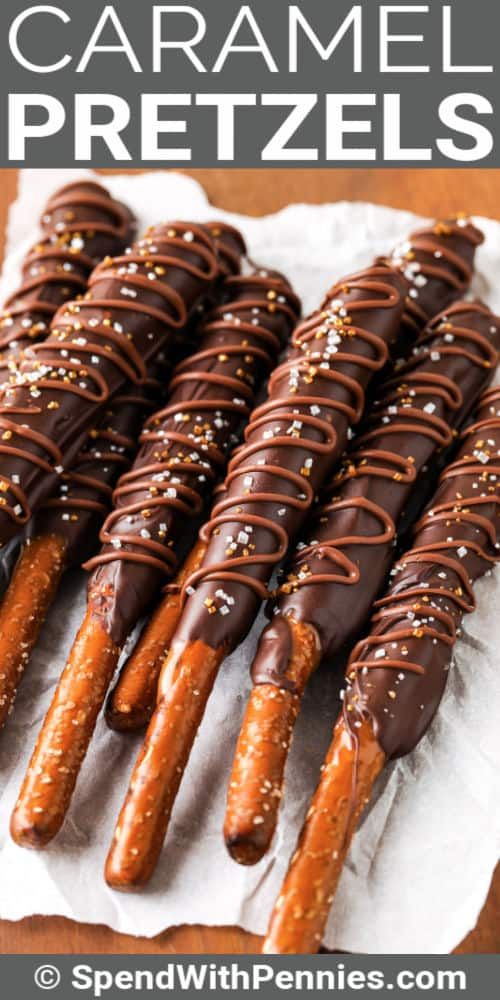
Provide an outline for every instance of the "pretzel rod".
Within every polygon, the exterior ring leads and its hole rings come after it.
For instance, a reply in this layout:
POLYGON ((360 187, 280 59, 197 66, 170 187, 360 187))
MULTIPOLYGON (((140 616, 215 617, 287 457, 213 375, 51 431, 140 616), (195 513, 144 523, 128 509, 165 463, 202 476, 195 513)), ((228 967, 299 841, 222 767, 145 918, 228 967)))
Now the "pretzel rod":
MULTIPOLYGON (((61 478, 57 493, 38 510, 30 525, 31 536, 23 548, 0 608, 0 727, 4 724, 12 708, 19 684, 57 591, 63 572, 94 552, 98 541, 99 526, 110 507, 113 487, 120 473, 130 465, 137 447, 136 442, 144 417, 160 394, 160 383, 151 378, 132 395, 116 397, 97 428, 90 430, 87 444, 68 473, 61 478)), ((154 369, 160 375, 165 366, 160 360, 154 369)))
POLYGON ((148 734, 135 768, 133 782, 120 814, 113 844, 106 863, 106 880, 113 888, 124 891, 142 886, 151 877, 161 850, 171 811, 187 761, 189 751, 202 719, 204 709, 224 655, 223 650, 210 649, 200 642, 195 642, 186 654, 174 647, 169 660, 168 681, 163 694, 162 684, 165 672, 160 679, 157 705, 148 728, 148 734))
POLYGON ((262 684, 255 687, 248 702, 238 741, 228 789, 228 797, 224 828, 224 838, 232 857, 241 864, 254 864, 261 858, 268 848, 274 832, 278 808, 282 793, 283 772, 295 724, 300 708, 301 698, 309 678, 318 665, 321 651, 316 629, 288 618, 287 622, 291 647, 286 680, 288 685, 262 684))
POLYGON ((147 366, 164 349, 172 349, 182 338, 182 333, 195 308, 211 288, 217 275, 217 259, 213 240, 205 230, 182 222, 154 228, 123 257, 107 258, 91 273, 85 298, 61 307, 53 320, 49 337, 34 346, 4 387, 0 408, 0 460, 2 468, 0 507, 0 546, 13 536, 28 522, 32 511, 53 491, 56 478, 73 462, 82 445, 88 429, 112 397, 131 384, 139 385, 147 375, 147 366))
POLYGON ((343 709, 323 773, 272 919, 263 951, 270 953, 312 951, 319 947, 339 873, 328 867, 327 859, 332 845, 332 818, 337 821, 339 800, 346 798, 348 814, 357 815, 369 793, 369 781, 361 793, 345 784, 343 768, 336 769, 334 758, 340 740, 351 744, 359 761, 367 750, 378 756, 380 764, 412 752, 428 730, 441 702, 464 615, 475 609, 473 583, 491 571, 500 553, 500 387, 484 392, 477 409, 475 422, 464 432, 458 457, 445 468, 431 503, 417 525, 412 548, 399 559, 391 573, 391 582, 385 594, 377 603, 369 634, 354 647, 347 668, 343 709), (310 897, 313 889, 320 906, 310 897))
POLYGON ((62 538, 49 535, 41 538, 36 538, 25 545, 15 568, 13 576, 0 607, 0 658, 1 666, 0 689, 0 726, 3 726, 11 710, 20 680, 58 587, 64 569, 66 544, 62 538))
POLYGON ((330 662, 361 632, 389 570, 395 541, 413 497, 421 504, 425 497, 421 480, 427 466, 439 460, 439 452, 451 444, 455 427, 460 426, 495 372, 500 346, 500 320, 486 306, 470 303, 456 303, 429 325, 418 344, 411 362, 399 368, 397 375, 382 386, 372 407, 372 413, 353 442, 341 468, 326 489, 327 502, 318 506, 294 555, 272 610, 272 619, 262 635, 251 671, 255 685, 238 743, 230 784, 226 817, 227 845, 234 858, 258 860, 269 846, 276 826, 280 797, 276 793, 266 809, 265 823, 255 826, 262 814, 262 790, 271 782, 275 793, 281 790, 292 733, 278 743, 278 737, 285 723, 277 710, 280 704, 291 731, 308 678, 303 674, 296 680, 297 651, 289 658, 298 622, 318 637, 315 661, 310 663, 310 672, 324 659, 330 662), (259 686, 283 688, 295 695, 293 718, 289 718, 290 695, 274 702, 271 710, 259 686), (262 731, 255 720, 258 711, 269 744, 278 744, 266 762, 260 741, 262 731), (241 780, 244 767, 247 784, 241 780))
POLYGON ((42 729, 11 820, 11 832, 14 839, 21 846, 39 848, 45 846, 57 833, 63 821, 87 746, 90 739, 108 686, 116 666, 117 652, 115 645, 96 620, 89 614, 82 625, 58 685, 42 729))
MULTIPOLYGON (((150 418, 141 439, 142 445, 131 472, 121 479, 115 492, 115 508, 101 530, 103 552, 89 563, 96 568, 89 581, 88 614, 79 638, 79 647, 85 651, 96 623, 104 645, 103 668, 109 685, 112 647, 117 665, 122 642, 162 580, 170 575, 177 553, 188 535, 187 514, 195 522, 202 510, 205 491, 211 488, 234 432, 240 427, 247 403, 293 325, 299 304, 283 276, 260 272, 249 276, 226 279, 225 287, 232 301, 218 308, 200 329, 200 351, 175 369, 167 407, 150 418)), ((50 801, 68 803, 76 778, 75 769, 67 778, 61 774, 57 784, 70 784, 65 796, 58 787, 46 791, 43 800, 50 815, 50 801)), ((45 736, 43 731, 31 767, 37 772, 37 759, 49 752, 51 734, 50 723, 45 736)), ((75 677, 75 690, 82 665, 75 651, 64 682, 69 689, 71 671, 75 677)), ((84 741, 81 732, 73 736, 82 750, 84 741)), ((26 795, 36 799, 32 784, 26 786, 26 795)), ((85 730, 87 745, 92 735, 93 724, 85 730)), ((72 730, 65 734, 66 745, 72 743, 72 730)), ((98 697, 103 698, 107 687, 98 686, 98 697)), ((99 650, 93 646, 96 661, 99 650)), ((23 805, 30 812, 28 800, 23 805)))
POLYGON ((361 815, 371 796, 374 785, 384 766, 386 758, 375 737, 369 722, 363 720, 354 739, 341 718, 334 731, 334 736, 323 766, 319 784, 314 795, 280 894, 275 905, 262 951, 266 954, 313 954, 319 951, 333 899, 347 854, 361 815))
MULTIPOLYGON (((404 355, 429 318, 446 306, 467 288, 471 277, 475 245, 481 242, 481 234, 470 226, 464 217, 459 217, 456 226, 446 222, 437 223, 432 230, 423 230, 413 233, 409 240, 397 247, 386 261, 405 274, 411 285, 407 298, 398 341, 398 353, 404 355)), ((154 691, 159 673, 175 627, 174 602, 167 595, 164 609, 165 631, 162 631, 163 614, 160 608, 140 639, 129 663, 124 665, 118 688, 108 703, 108 722, 112 728, 139 728, 146 724, 154 707, 154 691), (126 708, 122 715, 120 707, 121 703, 126 708)), ((261 690, 258 708, 262 708, 263 694, 261 690)))
MULTIPOLYGON (((182 552, 179 535, 185 543, 191 541, 214 482, 225 468, 230 444, 241 427, 263 377, 287 339, 298 316, 299 304, 285 279, 274 272, 258 270, 253 274, 227 281, 226 300, 212 315, 201 334, 201 351, 176 371, 169 407, 156 418, 128 482, 116 494, 116 507, 100 534, 105 544, 101 553, 87 565, 93 572, 89 585, 89 600, 97 614, 103 617, 107 629, 119 645, 151 603, 162 581, 172 575, 182 552), (172 429, 181 425, 182 434, 172 429), (156 483, 166 483, 162 491, 156 483)), ((163 653, 179 616, 180 596, 174 592, 167 595, 165 608, 161 608, 131 664, 126 665, 116 694, 111 695, 107 716, 113 727, 131 729, 134 719, 127 699, 132 691, 140 720, 144 715, 143 704, 153 702, 163 653)), ((200 547, 188 562, 193 571, 198 566, 200 547)))
POLYGON ((191 551, 176 577, 173 585, 167 588, 168 592, 147 623, 138 643, 123 667, 118 680, 108 699, 106 710, 106 720, 110 728, 119 731, 133 731, 146 726, 149 722, 155 707, 159 675, 182 611, 182 589, 189 576, 199 568, 204 557, 206 548, 203 542, 198 541, 191 551))
POLYGON ((28 252, 23 262, 21 286, 8 297, 0 317, 0 383, 6 382, 28 346, 47 337, 51 319, 62 304, 85 292, 91 270, 106 256, 121 253, 133 238, 135 231, 135 220, 126 206, 112 198, 107 190, 98 183, 80 180, 61 188, 49 199, 41 218, 42 237, 28 252))

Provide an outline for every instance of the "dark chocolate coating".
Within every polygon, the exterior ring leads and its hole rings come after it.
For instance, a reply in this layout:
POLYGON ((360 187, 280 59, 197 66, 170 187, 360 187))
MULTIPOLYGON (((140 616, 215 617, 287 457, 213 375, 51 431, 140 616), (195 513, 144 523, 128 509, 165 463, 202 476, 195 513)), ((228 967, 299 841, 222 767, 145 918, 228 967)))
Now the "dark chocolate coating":
POLYGON ((161 584, 172 576, 179 558, 193 541, 206 504, 225 469, 228 454, 248 416, 264 376, 270 371, 298 319, 301 305, 284 277, 273 272, 258 270, 250 275, 228 278, 223 287, 223 302, 209 317, 199 331, 199 351, 176 368, 171 384, 167 406, 148 421, 141 439, 142 446, 131 471, 121 479, 115 492, 115 507, 101 530, 102 551, 86 565, 93 571, 89 581, 89 603, 117 644, 121 644, 158 592, 161 584))
MULTIPOLYGON (((177 633, 179 641, 188 642, 201 637, 211 646, 232 649, 244 638, 266 593, 265 587, 273 570, 287 554, 289 545, 300 529, 317 489, 331 472, 345 446, 349 427, 360 418, 366 389, 374 372, 359 367, 359 357, 354 357, 353 364, 346 364, 344 358, 326 354, 312 380, 297 366, 297 378, 292 388, 296 393, 298 383, 305 399, 313 394, 309 386, 315 378, 320 384, 314 395, 327 398, 331 392, 337 409, 330 410, 320 398, 310 402, 322 421, 332 421, 335 433, 330 437, 312 428, 308 405, 293 405, 292 415, 309 420, 306 430, 300 430, 298 447, 285 450, 279 438, 275 438, 272 446, 258 446, 262 433, 272 436, 276 418, 283 415, 283 406, 279 407, 279 398, 287 389, 272 377, 270 409, 258 412, 246 435, 247 443, 257 449, 230 466, 226 499, 214 508, 212 521, 201 532, 210 543, 202 568, 186 585, 187 600, 177 633), (241 503, 241 478, 248 463, 255 467, 259 462, 268 467, 266 473, 258 467, 252 492, 259 491, 259 501, 241 503), (313 468, 307 469, 306 491, 297 498, 297 472, 302 477, 305 460, 312 461, 310 441, 321 439, 326 445, 325 454, 314 454, 313 468), (322 367, 350 377, 362 391, 354 409, 352 391, 322 377, 322 367), (235 544, 235 538, 248 536, 246 515, 252 519, 252 550, 245 544, 235 544), (279 475, 280 466, 290 471, 279 475), (234 539, 227 545, 224 540, 228 537, 234 539), (272 503, 263 499, 272 495, 272 503), (268 471, 271 462, 275 471, 268 471)), ((384 338, 387 346, 397 340, 398 353, 405 354, 430 317, 464 292, 471 280, 475 250, 484 237, 465 217, 443 221, 412 234, 406 244, 394 251, 389 261, 406 282, 406 300, 398 332, 394 326, 395 315, 388 316, 382 308, 368 313, 361 321, 365 328, 384 338)), ((301 346, 298 334, 296 356, 301 358, 304 367, 304 351, 313 356, 312 346, 306 342, 301 346)), ((314 323, 321 329, 322 316, 319 312, 305 329, 314 331, 314 323)), ((349 344, 356 354, 365 352, 357 338, 349 344)), ((289 405, 286 409, 287 433, 293 433, 289 405)), ((349 309, 356 298, 355 294, 346 296, 349 309)), ((293 376, 295 364, 292 359, 289 371, 293 376)))
POLYGON ((101 525, 111 506, 113 489, 120 475, 128 469, 135 456, 143 423, 161 397, 164 374, 160 380, 149 378, 132 392, 114 397, 95 428, 88 431, 88 440, 68 472, 61 476, 56 493, 39 508, 30 522, 29 531, 32 536, 55 534, 66 541, 65 567, 77 566, 92 556, 98 545, 98 536, 101 525))
MULTIPOLYGON (((129 470, 139 447, 139 438, 145 418, 157 409, 165 397, 173 360, 162 352, 148 368, 148 377, 140 384, 114 398, 96 426, 89 431, 86 443, 69 471, 62 476, 56 492, 35 514, 29 526, 31 535, 57 534, 66 541, 65 561, 66 567, 76 566, 91 558, 99 547, 99 532, 104 519, 112 507, 113 490, 119 477, 129 470)), ((206 310, 225 293, 222 279, 239 272, 241 259, 247 250, 241 234, 231 227, 221 223, 211 223, 204 227, 214 239, 217 252, 220 279, 193 325, 192 337, 197 335, 197 325, 203 323, 206 310)))
POLYGON ((187 599, 176 638, 186 643, 199 639, 214 647, 232 648, 245 636, 261 601, 267 596, 266 586, 273 570, 286 555, 290 542, 300 529, 316 493, 342 454, 350 426, 358 422, 363 412, 366 387, 387 362, 389 351, 398 336, 408 285, 401 273, 386 266, 375 266, 343 280, 331 290, 322 308, 296 330, 286 359, 271 376, 268 401, 254 412, 245 434, 245 445, 230 463, 224 491, 201 535, 209 544, 203 567, 186 582, 187 599))
POLYGON ((54 317, 49 338, 29 349, 19 370, 11 376, 3 394, 0 415, 1 494, 0 499, 0 544, 4 544, 26 523, 34 509, 54 490, 57 476, 74 461, 83 444, 88 429, 113 396, 129 384, 140 385, 147 376, 147 367, 162 350, 175 348, 195 308, 211 288, 219 270, 213 240, 204 229, 187 223, 173 223, 153 228, 122 257, 107 258, 90 275, 88 292, 82 300, 64 305, 54 317))
MULTIPOLYGON (((415 348, 413 359, 399 368, 397 375, 381 387, 369 417, 354 440, 342 466, 326 490, 328 501, 318 505, 293 559, 273 609, 286 622, 287 615, 317 628, 323 659, 331 661, 347 643, 352 642, 366 624, 375 598, 384 584, 392 562, 400 522, 413 495, 421 490, 421 474, 429 463, 439 461, 439 453, 451 446, 454 429, 462 425, 495 372, 500 346, 500 320, 487 307, 476 303, 456 303, 429 325, 415 348)), ((275 652, 271 658, 267 630, 276 630, 276 617, 264 632, 251 670, 254 683, 283 683, 284 656, 275 652)))
POLYGON ((26 348, 48 335, 51 320, 61 305, 85 291, 89 275, 94 267, 106 256, 119 254, 131 243, 135 235, 135 220, 128 208, 112 198, 108 191, 98 183, 81 180, 65 186, 51 197, 42 215, 41 224, 43 235, 27 254, 23 264, 21 285, 7 300, 0 316, 0 382, 4 382, 26 348))
POLYGON ((430 505, 417 527, 412 548, 397 561, 387 593, 378 603, 369 634, 354 648, 347 670, 348 681, 344 699, 345 720, 354 731, 361 718, 371 718, 381 746, 389 758, 398 757, 414 750, 432 721, 443 695, 456 641, 464 614, 474 609, 473 583, 492 569, 499 557, 500 525, 500 388, 494 388, 485 393, 480 402, 474 424, 464 433, 457 459, 446 468, 430 505))

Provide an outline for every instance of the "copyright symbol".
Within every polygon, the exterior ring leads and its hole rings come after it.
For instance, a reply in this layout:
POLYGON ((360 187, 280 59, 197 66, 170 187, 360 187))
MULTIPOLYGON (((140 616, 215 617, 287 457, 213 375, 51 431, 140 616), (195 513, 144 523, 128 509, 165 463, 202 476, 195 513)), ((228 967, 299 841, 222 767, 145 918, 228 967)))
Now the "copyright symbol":
POLYGON ((41 989, 46 990, 52 990, 59 986, 61 979, 61 973, 57 968, 51 965, 42 965, 35 970, 34 977, 35 984, 41 989))

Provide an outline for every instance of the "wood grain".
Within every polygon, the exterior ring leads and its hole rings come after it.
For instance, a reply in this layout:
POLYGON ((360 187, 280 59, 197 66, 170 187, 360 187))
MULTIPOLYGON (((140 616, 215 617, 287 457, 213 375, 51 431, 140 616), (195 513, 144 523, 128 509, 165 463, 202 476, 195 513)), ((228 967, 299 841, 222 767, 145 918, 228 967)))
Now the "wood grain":
MULTIPOLYGON (((365 200, 407 209, 430 216, 463 210, 500 219, 500 170, 425 170, 403 169, 366 170, 230 170, 217 169, 184 171, 202 183, 213 205, 255 216, 278 210, 291 202, 319 203, 337 200, 365 200)), ((160 953, 171 954, 232 953, 256 953, 259 947, 259 939, 236 928, 213 928, 194 926, 174 928, 153 939, 120 935, 105 927, 78 924, 62 918, 32 917, 16 923, 0 920, 0 953, 160 953)), ((500 953, 500 869, 499 865, 489 895, 476 927, 457 950, 462 953, 500 953)), ((3 252, 4 233, 9 204, 14 199, 17 186, 17 170, 3 170, 0 175, 0 256, 3 252)))

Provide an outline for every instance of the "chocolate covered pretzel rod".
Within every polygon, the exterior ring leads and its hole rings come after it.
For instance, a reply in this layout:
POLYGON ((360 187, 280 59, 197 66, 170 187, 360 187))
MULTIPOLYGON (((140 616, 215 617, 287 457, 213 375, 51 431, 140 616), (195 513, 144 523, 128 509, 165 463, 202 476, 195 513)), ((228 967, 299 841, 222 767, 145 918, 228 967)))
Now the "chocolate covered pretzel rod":
POLYGON ((119 824, 107 868, 107 879, 119 889, 146 881, 156 863, 179 782, 218 669, 224 657, 243 638, 267 591, 266 585, 273 570, 287 552, 290 538, 299 530, 318 488, 342 452, 350 426, 359 421, 363 410, 365 388, 387 362, 390 348, 398 336, 408 285, 400 273, 385 266, 375 266, 345 279, 332 289, 322 309, 296 330, 287 357, 270 378, 268 401, 255 410, 245 433, 245 443, 231 461, 223 492, 200 536, 207 545, 206 559, 185 585, 186 604, 160 679, 159 698, 119 824))
POLYGON ((105 259, 91 274, 85 298, 62 307, 53 320, 50 337, 30 348, 29 355, 4 389, 0 410, 0 459, 2 467, 0 486, 0 542, 1 546, 25 525, 34 510, 54 488, 55 479, 74 459, 82 445, 87 430, 110 399, 127 384, 139 384, 147 375, 147 366, 163 348, 175 346, 196 305, 209 292, 217 275, 217 259, 213 239, 201 228, 185 223, 175 223, 153 228, 122 257, 105 259))
POLYGON ((500 320, 485 305, 464 302, 455 304, 431 323, 418 342, 411 361, 399 367, 396 375, 380 387, 368 418, 347 453, 343 465, 325 490, 326 502, 318 505, 289 565, 287 575, 270 610, 271 621, 261 636, 251 671, 254 684, 239 737, 229 785, 225 827, 226 844, 235 860, 245 864, 256 863, 269 847, 276 826, 285 766, 296 720, 307 681, 321 661, 332 661, 362 630, 390 569, 396 540, 412 501, 423 504, 422 473, 451 444, 454 429, 462 424, 495 372, 500 346, 500 320))
MULTIPOLYGON (((482 236, 462 215, 456 219, 438 222, 431 227, 417 231, 395 249, 386 261, 404 274, 410 285, 398 340, 398 352, 404 356, 428 320, 466 290, 470 282, 475 249, 482 241, 482 236)), ((205 555, 206 544, 200 539, 191 554, 187 568, 182 568, 177 582, 158 607, 123 669, 118 685, 108 701, 107 718, 110 726, 118 730, 139 728, 147 724, 154 708, 159 674, 182 611, 182 589, 188 575, 198 569, 205 555)))
POLYGON ((22 266, 22 282, 18 289, 9 296, 0 315, 0 383, 7 379, 13 363, 18 362, 26 348, 48 336, 51 320, 61 305, 84 292, 92 269, 106 256, 120 254, 135 236, 135 220, 127 207, 111 197, 108 191, 98 183, 82 180, 67 185, 56 192, 49 200, 41 218, 42 237, 27 253, 22 266))
POLYGON ((137 449, 137 440, 145 417, 154 407, 154 400, 161 398, 161 383, 150 377, 132 393, 117 396, 106 411, 97 427, 89 432, 88 442, 77 457, 70 471, 62 476, 57 492, 39 508, 30 525, 31 536, 24 545, 0 607, 0 727, 4 724, 12 708, 19 684, 59 586, 64 571, 79 564, 94 553, 97 545, 99 528, 111 505, 113 487, 120 474, 129 467, 137 449))
POLYGON ((87 613, 41 732, 20 798, 25 820, 22 832, 18 824, 16 837, 22 844, 41 845, 53 837, 62 823, 101 706, 119 657, 122 642, 163 581, 172 575, 177 553, 182 553, 198 523, 204 504, 218 479, 233 436, 242 425, 258 387, 295 324, 300 304, 284 278, 274 272, 259 272, 246 276, 228 278, 224 286, 226 302, 212 313, 200 332, 200 351, 175 369, 167 406, 146 423, 141 449, 130 473, 122 477, 115 492, 115 507, 102 529, 103 550, 89 565, 93 571, 89 581, 87 613), (57 768, 57 755, 62 748, 65 761, 64 774, 57 768))
POLYGON ((444 471, 430 506, 416 527, 413 547, 397 561, 386 595, 378 601, 369 634, 356 645, 349 660, 342 712, 302 832, 271 921, 263 951, 269 953, 305 953, 318 951, 343 863, 360 815, 370 798, 374 781, 388 760, 410 753, 424 736, 438 708, 443 695, 463 617, 475 608, 473 584, 491 571, 499 556, 500 524, 500 388, 486 391, 480 402, 475 421, 464 434, 458 457, 444 471))
MULTIPOLYGON (((207 382, 197 394, 192 392, 194 373, 190 372, 173 385, 179 387, 152 440, 155 456, 158 439, 169 439, 169 426, 173 421, 184 433, 171 439, 181 445, 168 454, 168 476, 181 485, 177 495, 182 498, 182 488, 195 486, 197 493, 206 494, 206 487, 225 470, 232 431, 239 429, 265 373, 276 358, 299 316, 299 303, 284 279, 276 273, 260 269, 251 275, 227 282, 226 295, 227 300, 213 316, 206 328, 206 346, 193 362, 200 362, 199 378, 207 382), (199 468, 199 453, 192 451, 193 443, 202 447, 205 468, 199 468), (179 413, 177 398, 194 400, 179 413), (200 412, 193 424, 192 413, 200 412)), ((90 565, 91 569, 108 560, 108 568, 98 571, 90 585, 90 600, 101 603, 103 590, 106 595, 106 627, 113 635, 116 630, 115 619, 119 621, 124 636, 151 601, 162 579, 152 560, 143 559, 144 569, 140 577, 136 562, 119 565, 118 556, 110 559, 108 554, 119 545, 119 533, 123 528, 123 504, 128 498, 126 492, 111 519, 112 535, 102 553, 90 565), (132 580, 135 605, 126 599, 132 580), (124 615, 124 599, 128 610, 124 615)), ((128 661, 108 702, 107 720, 114 729, 137 728, 137 715, 149 711, 149 705, 156 695, 159 667, 165 647, 164 631, 171 611, 177 608, 186 571, 183 566, 178 580, 167 586, 167 615, 163 603, 146 627, 144 639, 150 650, 146 664, 133 658, 128 661)), ((173 502, 156 509, 156 522, 164 525, 159 535, 170 545, 179 532, 175 522, 189 514, 189 509, 180 507, 174 492, 173 502)), ((188 542, 192 542, 202 506, 199 502, 193 512, 197 516, 183 538, 184 545, 175 544, 175 560, 166 566, 169 575, 188 542)), ((133 528, 138 540, 144 531, 154 536, 155 518, 149 506, 151 497, 147 495, 147 520, 141 516, 133 528)), ((199 565, 204 545, 199 543, 186 562, 191 571, 199 565)), ((151 461, 151 446, 139 460, 149 468, 151 461)), ((125 551, 122 561, 130 559, 125 551)))
MULTIPOLYGON (((86 442, 68 473, 62 475, 55 494, 45 502, 32 519, 29 527, 30 537, 20 556, 12 579, 0 607, 0 726, 4 723, 11 708, 18 685, 57 589, 63 571, 95 555, 99 530, 112 505, 113 488, 119 476, 129 468, 138 448, 138 440, 145 416, 157 407, 165 396, 168 377, 171 372, 171 359, 162 352, 147 367, 147 378, 112 400, 97 426, 90 431, 86 442)), ((220 280, 211 293, 211 301, 223 296, 222 279, 239 271, 241 258, 246 249, 240 232, 222 223, 210 223, 205 227, 214 240, 217 253, 220 280)), ((202 312, 196 322, 203 322, 202 312)))
POLYGON ((214 311, 200 331, 200 350, 177 367, 170 387, 168 406, 148 421, 142 439, 143 445, 130 473, 121 479, 116 490, 114 509, 101 530, 102 551, 86 565, 92 572, 88 589, 90 610, 119 647, 157 593, 162 581, 171 577, 177 563, 177 553, 184 555, 194 538, 196 529, 205 504, 223 470, 230 447, 249 414, 256 392, 298 319, 300 304, 285 278, 274 272, 258 270, 253 274, 228 278, 224 286, 225 302, 214 311))

